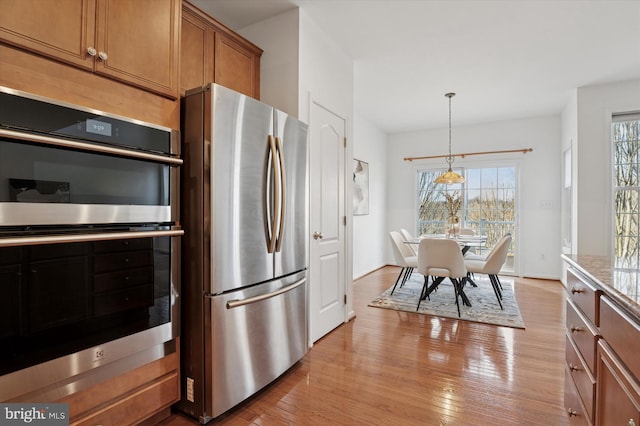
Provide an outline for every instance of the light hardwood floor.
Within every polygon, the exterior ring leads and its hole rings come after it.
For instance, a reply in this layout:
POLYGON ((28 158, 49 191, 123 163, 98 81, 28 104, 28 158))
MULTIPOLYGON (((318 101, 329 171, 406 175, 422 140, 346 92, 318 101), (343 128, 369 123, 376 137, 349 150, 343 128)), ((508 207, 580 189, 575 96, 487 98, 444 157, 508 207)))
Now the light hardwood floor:
MULTIPOLYGON (((353 287, 356 318, 340 326, 316 343, 305 357, 279 379, 247 401, 210 423, 214 425, 543 425, 569 425, 563 406, 564 372, 564 288, 559 281, 515 279, 515 294, 527 329, 521 330, 369 307, 367 303, 393 283, 399 271, 398 267, 385 267, 357 280, 353 287)), ((198 423, 178 412, 160 423, 165 426, 193 425, 198 423)))

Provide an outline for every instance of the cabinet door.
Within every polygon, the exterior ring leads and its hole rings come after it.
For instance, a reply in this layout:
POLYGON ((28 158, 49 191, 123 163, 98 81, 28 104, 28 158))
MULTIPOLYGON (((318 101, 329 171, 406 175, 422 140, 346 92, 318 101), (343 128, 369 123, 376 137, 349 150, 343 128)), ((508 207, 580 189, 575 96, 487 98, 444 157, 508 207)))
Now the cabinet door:
POLYGON ((600 341, 598 351, 598 368, 597 405, 596 412, 597 418, 596 425, 640 425, 640 386, 632 375, 613 352, 607 343, 600 341))
POLYGON ((219 84, 244 94, 255 98, 259 98, 259 57, 230 38, 217 31, 215 38, 215 82, 219 84))
POLYGON ((21 271, 20 265, 16 265, 4 266, 0 265, 0 293, 3 295, 0 298, 0 341, 5 338, 17 336, 19 332, 19 295, 21 271))
POLYGON ((98 0, 96 18, 96 48, 103 58, 97 60, 95 67, 96 72, 172 98, 176 98, 178 89, 178 68, 180 13, 180 0, 98 0))
POLYGON ((94 58, 87 54, 87 49, 94 46, 95 22, 95 0, 57 0, 53 3, 46 3, 41 0, 2 0, 0 16, 0 40, 64 62, 72 64, 89 70, 93 70, 94 58), (45 7, 49 5, 54 7, 45 7))
POLYGON ((186 90, 202 86, 214 81, 214 32, 208 22, 202 19, 184 3, 183 9, 181 35, 180 90, 182 96, 186 90))
POLYGON ((31 262, 29 266, 28 296, 29 300, 28 309, 29 332, 36 333, 55 327, 83 322, 89 315, 88 296, 87 257, 74 257, 31 262))

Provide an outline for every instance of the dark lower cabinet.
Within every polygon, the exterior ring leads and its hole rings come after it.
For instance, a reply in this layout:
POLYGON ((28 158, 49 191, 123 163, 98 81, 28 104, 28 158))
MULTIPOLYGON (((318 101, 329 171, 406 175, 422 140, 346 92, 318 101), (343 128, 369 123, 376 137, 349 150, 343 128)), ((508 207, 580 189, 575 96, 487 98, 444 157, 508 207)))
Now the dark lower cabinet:
POLYGON ((20 287, 21 270, 20 265, 0 266, 0 339, 6 338, 15 335, 19 332, 18 310, 19 302, 19 296, 18 292, 20 287))
POLYGON ((88 290, 87 261, 86 256, 81 257, 63 258, 32 262, 29 267, 27 290, 27 296, 29 301, 28 318, 28 333, 34 333, 57 327, 81 322, 89 318, 89 307, 87 301, 88 290))

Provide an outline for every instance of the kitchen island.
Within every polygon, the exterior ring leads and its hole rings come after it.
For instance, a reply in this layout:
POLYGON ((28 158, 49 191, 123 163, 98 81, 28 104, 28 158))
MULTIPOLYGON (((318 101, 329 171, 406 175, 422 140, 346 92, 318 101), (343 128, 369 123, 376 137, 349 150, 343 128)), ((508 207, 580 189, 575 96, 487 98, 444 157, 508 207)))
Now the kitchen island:
POLYGON ((589 425, 622 424, 631 426, 640 425, 640 282, 640 270, 630 260, 600 256, 561 255, 568 267, 566 285, 568 290, 566 317, 567 337, 566 342, 565 405, 572 424, 589 425))

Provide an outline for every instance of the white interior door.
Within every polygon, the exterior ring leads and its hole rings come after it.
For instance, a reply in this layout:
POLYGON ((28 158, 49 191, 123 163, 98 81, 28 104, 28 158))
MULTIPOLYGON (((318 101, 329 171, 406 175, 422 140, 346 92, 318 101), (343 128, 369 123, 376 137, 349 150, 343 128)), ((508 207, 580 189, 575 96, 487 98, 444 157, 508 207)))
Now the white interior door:
POLYGON ((346 312, 345 295, 345 217, 345 159, 346 153, 345 142, 346 120, 316 102, 312 102, 310 114, 310 242, 310 335, 313 343, 345 321, 346 312))

